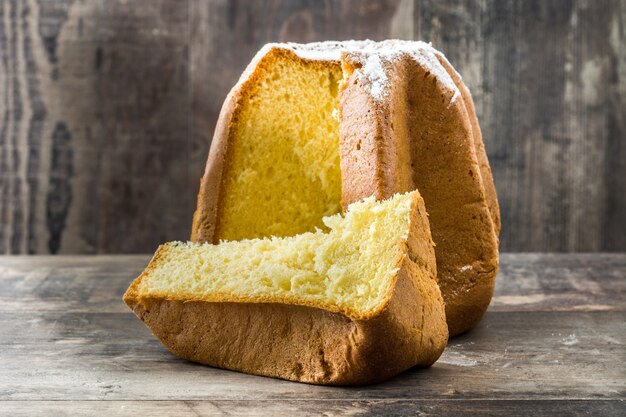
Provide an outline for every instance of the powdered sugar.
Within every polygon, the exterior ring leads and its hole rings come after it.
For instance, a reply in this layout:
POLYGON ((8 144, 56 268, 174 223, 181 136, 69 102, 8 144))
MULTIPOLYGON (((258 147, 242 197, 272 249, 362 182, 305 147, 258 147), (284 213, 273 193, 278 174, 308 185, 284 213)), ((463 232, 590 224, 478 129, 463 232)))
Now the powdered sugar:
POLYGON ((453 80, 438 59, 438 54, 445 59, 442 53, 435 50, 430 44, 419 41, 388 40, 380 42, 368 40, 359 41, 351 40, 349 41, 332 41, 303 44, 289 43, 278 43, 266 45, 263 49, 276 47, 291 50, 303 59, 340 61, 342 58, 360 64, 360 69, 356 69, 358 79, 375 100, 382 101, 389 92, 389 80, 388 71, 390 64, 408 55, 431 73, 444 88, 453 93, 450 104, 460 96, 460 92, 453 80))
POLYGON ((366 61, 360 72, 360 78, 366 80, 366 83, 369 84, 370 94, 375 98, 379 100, 384 96, 388 83, 388 77, 383 67, 379 55, 371 55, 366 61))

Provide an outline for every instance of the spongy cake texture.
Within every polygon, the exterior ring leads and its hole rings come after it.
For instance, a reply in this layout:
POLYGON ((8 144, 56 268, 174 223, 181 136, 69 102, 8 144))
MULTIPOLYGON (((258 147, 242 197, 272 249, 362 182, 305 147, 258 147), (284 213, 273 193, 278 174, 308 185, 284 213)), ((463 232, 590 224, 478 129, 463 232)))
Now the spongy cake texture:
POLYGON ((341 65, 323 65, 313 62, 283 60, 268 68, 261 65, 255 76, 255 82, 247 93, 247 98, 235 115, 233 139, 229 146, 230 155, 223 190, 223 204, 217 233, 221 239, 232 240, 269 236, 289 236, 322 227, 322 217, 337 213, 341 206, 341 179, 339 163, 339 130, 337 118, 332 116, 332 110, 338 107, 338 84, 341 79, 341 65))
POLYGON ((199 301, 274 302, 315 306, 347 315, 354 318, 371 315, 378 310, 386 298, 405 252, 411 213, 411 199, 404 195, 399 195, 378 205, 372 197, 352 205, 343 218, 340 214, 322 219, 330 231, 317 231, 284 238, 270 238, 225 242, 218 245, 175 242, 162 246, 148 271, 141 279, 135 290, 143 297, 160 297, 174 300, 199 301))
POLYGON ((440 355, 447 341, 447 330, 443 302, 436 280, 436 268, 433 247, 423 201, 416 191, 379 202, 372 198, 351 205, 344 216, 338 215, 325 218, 326 229, 289 237, 224 242, 218 245, 174 242, 161 246, 146 269, 132 284, 123 299, 166 346, 182 357, 210 365, 257 374, 319 384, 364 384, 383 380, 412 366, 432 364, 440 355))

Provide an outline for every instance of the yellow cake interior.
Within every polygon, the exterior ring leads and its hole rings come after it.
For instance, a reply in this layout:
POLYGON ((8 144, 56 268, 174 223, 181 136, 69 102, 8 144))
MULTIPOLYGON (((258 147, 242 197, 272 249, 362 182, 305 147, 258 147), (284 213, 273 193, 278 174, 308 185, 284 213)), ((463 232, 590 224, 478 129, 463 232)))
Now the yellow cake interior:
POLYGON ((200 301, 273 302, 314 306, 356 317, 366 316, 382 306, 388 295, 402 258, 406 253, 406 242, 409 232, 413 192, 396 196, 378 203, 372 197, 349 206, 345 216, 338 214, 323 219, 326 229, 283 238, 268 238, 223 242, 219 244, 171 242, 161 246, 150 264, 129 291, 134 293, 136 298, 163 298, 171 300, 200 301))
POLYGON ((235 113, 227 151, 229 161, 224 174, 222 201, 216 233, 216 240, 235 240, 273 236, 289 236, 325 227, 321 218, 340 212, 341 207, 341 177, 339 157, 339 123, 333 110, 338 107, 338 89, 343 74, 338 62, 319 62, 300 59, 287 51, 276 50, 269 53, 258 63, 245 97, 241 100, 235 113))

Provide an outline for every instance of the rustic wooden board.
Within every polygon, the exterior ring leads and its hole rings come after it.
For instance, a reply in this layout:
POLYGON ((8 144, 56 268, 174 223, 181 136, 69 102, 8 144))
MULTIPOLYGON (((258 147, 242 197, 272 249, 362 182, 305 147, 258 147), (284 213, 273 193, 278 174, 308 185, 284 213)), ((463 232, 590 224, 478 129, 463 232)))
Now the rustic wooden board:
POLYGON ((291 400, 278 402, 274 401, 219 400, 212 401, 74 401, 70 403, 65 401, 45 401, 33 403, 22 401, 0 401, 0 414, 13 417, 94 415, 92 414, 136 417, 140 413, 150 416, 169 416, 174 415, 182 417, 215 416, 257 416, 261 417, 274 416, 353 416, 357 415, 380 416, 403 416, 407 415, 424 416, 511 416, 520 415, 538 417, 571 416, 586 416, 623 417, 624 405, 620 400, 552 401, 539 400, 485 401, 480 400, 464 401, 368 400, 291 400))
POLYGON ((626 70, 626 3, 622 0, 587 1, 583 0, 477 0, 467 1, 401 0, 345 1, 275 0, 258 3, 246 0, 2 0, 0 8, 0 253, 107 253, 150 252, 158 242, 188 238, 197 189, 222 101, 258 48, 268 41, 306 41, 355 38, 399 38, 428 40, 445 52, 472 90, 499 193, 503 224, 501 244, 505 251, 626 251, 626 70))
POLYGON ((569 255, 504 254, 493 306, 476 330, 451 340, 441 359, 430 369, 412 369, 385 383, 368 387, 344 388, 321 387, 247 375, 203 366, 179 359, 168 352, 121 302, 121 294, 146 264, 149 256, 0 257, 0 415, 64 415, 89 414, 91 410, 114 415, 140 414, 221 415, 318 415, 393 414, 482 415, 623 415, 626 410, 626 254, 569 255))
MULTIPOLYGON (((33 312, 51 312, 84 313, 96 311, 103 313, 124 313, 128 310, 121 300, 121 296, 132 280, 139 275, 150 259, 150 255, 100 256, 72 256, 69 263, 67 257, 35 256, 0 256, 0 313, 9 313, 18 309, 33 312)), ((497 288, 489 311, 591 311, 622 310, 626 308, 624 282, 626 275, 626 258, 622 255, 602 254, 501 254, 497 288)))
POLYGON ((410 370, 385 383, 364 388, 342 388, 311 386, 210 368, 182 360, 169 353, 131 313, 71 313, 49 312, 38 313, 0 314, 0 326, 3 330, 0 388, 0 398, 8 400, 235 400, 244 398, 253 400, 322 399, 484 399, 623 399, 626 394, 625 379, 626 311, 605 312, 558 312, 488 313, 480 327, 469 335, 453 339, 439 361, 431 368, 410 370))
POLYGON ((0 3, 0 206, 0 253, 48 253, 149 252, 159 243, 174 237, 184 238, 188 235, 196 190, 191 186, 188 160, 189 130, 188 1, 157 0, 119 1, 99 0, 77 1, 71 0, 47 1, 5 0, 0 3))

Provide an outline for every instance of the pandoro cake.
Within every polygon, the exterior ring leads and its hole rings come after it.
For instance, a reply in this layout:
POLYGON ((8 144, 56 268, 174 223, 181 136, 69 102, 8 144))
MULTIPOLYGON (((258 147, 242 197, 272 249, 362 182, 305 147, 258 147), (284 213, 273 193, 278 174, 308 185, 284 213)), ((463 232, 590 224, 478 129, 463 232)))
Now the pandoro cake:
POLYGON ((498 238, 500 218, 495 189, 470 93, 459 75, 442 54, 426 43, 392 40, 381 42, 363 41, 329 42, 302 44, 268 44, 256 55, 226 99, 219 118, 199 192, 191 239, 196 242, 217 242, 275 236, 289 236, 326 228, 322 218, 338 213, 352 203, 370 196, 380 199, 417 189, 423 197, 435 246, 438 280, 444 298, 449 333, 455 335, 471 329, 481 319, 492 297, 498 265, 498 238))

